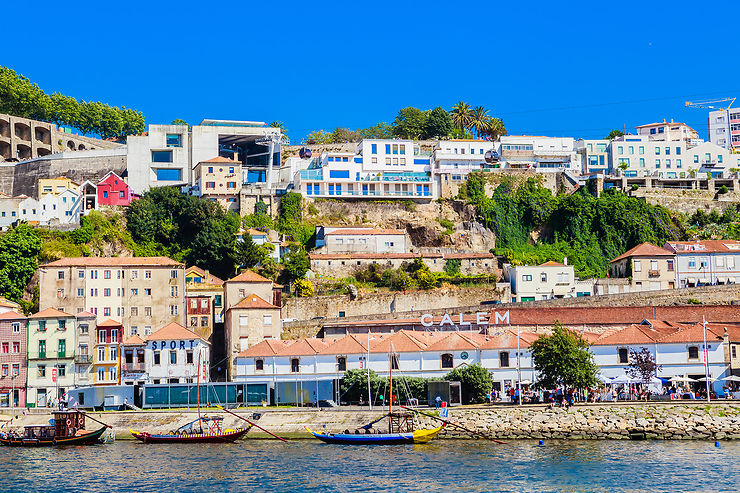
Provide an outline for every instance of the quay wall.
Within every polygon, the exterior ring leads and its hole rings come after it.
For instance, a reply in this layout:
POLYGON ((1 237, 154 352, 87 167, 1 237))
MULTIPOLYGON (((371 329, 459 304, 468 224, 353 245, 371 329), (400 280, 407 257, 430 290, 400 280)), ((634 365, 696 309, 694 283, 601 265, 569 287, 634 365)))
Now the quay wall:
MULTIPOLYGON (((597 404, 579 405, 567 410, 562 408, 549 409, 544 405, 527 405, 519 407, 510 405, 482 406, 450 408, 449 419, 457 424, 498 439, 629 439, 631 434, 643 434, 646 439, 704 439, 709 440, 740 439, 740 402, 720 402, 708 404, 703 402, 681 403, 666 402, 625 404, 597 404)), ((255 412, 262 414, 256 422, 269 431, 290 438, 310 438, 304 427, 309 427, 315 431, 336 432, 355 429, 381 416, 384 411, 353 408, 346 410, 280 410, 261 408, 237 411, 241 415, 253 420, 255 412)), ((127 411, 117 412, 90 413, 91 416, 113 426, 117 439, 130 439, 129 428, 154 432, 167 432, 197 418, 197 411, 127 411)), ((48 423, 51 415, 33 413, 13 419, 10 429, 27 425, 48 423)), ((447 426, 438 437, 443 439, 473 438, 469 433, 447 426)), ((225 414, 224 424, 228 429, 240 426, 241 420, 225 414)), ((253 427, 247 436, 251 438, 267 438, 265 433, 253 427)), ((433 427, 437 421, 427 417, 421 417, 420 426, 433 427)), ((94 428, 94 422, 89 421, 88 428, 94 428)), ((6 421, 10 416, 1 416, 6 421)))

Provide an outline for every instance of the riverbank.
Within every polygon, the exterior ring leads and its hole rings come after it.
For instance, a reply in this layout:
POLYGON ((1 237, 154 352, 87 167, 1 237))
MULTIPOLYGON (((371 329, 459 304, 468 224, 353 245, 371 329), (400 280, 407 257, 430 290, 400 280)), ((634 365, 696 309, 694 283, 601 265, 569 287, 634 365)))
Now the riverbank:
MULTIPOLYGON (((709 404, 703 402, 604 404, 584 404, 568 409, 558 408, 550 409, 544 405, 509 406, 470 406, 451 408, 449 412, 450 421, 498 439, 626 439, 634 438, 673 439, 740 440, 740 403, 715 401, 709 404)), ((238 414, 252 420, 273 433, 290 438, 311 438, 305 427, 318 431, 333 432, 356 429, 382 416, 383 411, 354 408, 323 410, 253 408, 238 410, 238 414)), ((93 412, 89 415, 112 426, 117 439, 131 439, 129 428, 139 431, 168 432, 197 418, 197 411, 162 411, 93 412)), ((9 428, 48 423, 52 415, 32 413, 14 418, 9 428)), ((437 438, 444 439, 473 438, 469 433, 448 426, 437 438)), ((230 414, 224 414, 224 426, 232 429, 245 423, 230 414)), ((253 427, 247 438, 269 438, 266 433, 253 427)), ((433 418, 420 416, 421 427, 438 426, 433 418)))

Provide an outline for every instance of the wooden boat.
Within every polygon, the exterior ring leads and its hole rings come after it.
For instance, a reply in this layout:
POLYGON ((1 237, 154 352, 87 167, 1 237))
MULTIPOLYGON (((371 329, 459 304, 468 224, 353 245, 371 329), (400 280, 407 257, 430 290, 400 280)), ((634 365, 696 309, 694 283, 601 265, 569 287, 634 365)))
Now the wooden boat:
MULTIPOLYGON (((200 395, 199 388, 200 372, 198 370, 197 388, 198 418, 169 433, 161 434, 135 431, 129 428, 130 432, 134 438, 145 443, 229 443, 238 440, 251 429, 252 425, 235 429, 223 429, 223 416, 201 416, 200 405, 200 395)), ((197 367, 200 371, 201 356, 199 352, 197 367)))
POLYGON ((306 428, 314 437, 326 443, 350 445, 378 445, 417 444, 430 442, 445 426, 446 422, 437 428, 414 430, 414 414, 406 412, 393 412, 393 348, 391 343, 389 358, 389 413, 352 433, 348 430, 342 433, 317 433, 307 427, 306 428), (388 417, 388 432, 384 433, 374 429, 372 425, 388 417))
POLYGON ((72 411, 54 411, 54 424, 46 425, 26 426, 22 435, 18 433, 3 433, 0 437, 0 443, 9 446, 27 447, 48 446, 81 445, 92 445, 98 443, 103 434, 109 426, 104 424, 100 429, 90 431, 85 429, 85 422, 86 414, 78 410, 72 411))
POLYGON ((223 417, 217 416, 211 417, 207 416, 203 416, 169 433, 161 434, 157 434, 145 432, 139 432, 129 429, 134 438, 145 443, 226 443, 233 442, 239 439, 251 429, 251 425, 245 427, 234 429, 222 429, 223 417))
POLYGON ((308 428, 307 429, 314 437, 326 443, 352 445, 381 445, 414 444, 426 443, 432 440, 445 426, 444 424, 436 428, 432 429, 415 430, 411 432, 399 433, 359 433, 355 434, 349 433, 334 433, 324 434, 315 432, 308 428))

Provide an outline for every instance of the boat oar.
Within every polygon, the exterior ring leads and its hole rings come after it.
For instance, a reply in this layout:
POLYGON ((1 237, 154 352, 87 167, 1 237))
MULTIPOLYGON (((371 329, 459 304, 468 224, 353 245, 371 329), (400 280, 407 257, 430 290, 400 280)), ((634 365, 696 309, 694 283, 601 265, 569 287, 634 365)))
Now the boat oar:
POLYGON ((418 413, 442 422, 446 424, 451 426, 456 427, 465 431, 472 434, 494 442, 500 444, 506 444, 506 442, 499 441, 479 432, 466 428, 453 422, 449 421, 443 419, 428 413, 423 412, 418 410, 409 408, 401 405, 400 407, 407 410, 418 413))
POLYGON ((245 421, 251 425, 286 443, 288 442, 288 440, 278 436, 271 432, 263 428, 249 420, 237 414, 230 411, 230 410, 226 409, 219 405, 216 406, 216 407, 245 421))
POLYGON ((85 416, 89 419, 90 419, 98 423, 103 425, 108 428, 113 428, 112 426, 102 422, 94 418, 88 414, 86 413, 81 413, 85 416))

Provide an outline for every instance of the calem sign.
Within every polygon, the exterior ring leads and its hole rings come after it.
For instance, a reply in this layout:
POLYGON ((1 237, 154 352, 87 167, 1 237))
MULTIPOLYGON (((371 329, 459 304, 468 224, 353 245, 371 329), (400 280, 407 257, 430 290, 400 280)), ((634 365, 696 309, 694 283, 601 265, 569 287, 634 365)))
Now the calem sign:
MULTIPOLYGON (((454 317, 447 313, 445 313, 438 324, 435 324, 440 327, 447 325, 454 326, 468 326, 472 325, 473 321, 466 321, 463 319, 464 315, 462 313, 454 316, 454 317)), ((503 324, 510 324, 510 314, 508 310, 505 313, 493 312, 494 316, 494 325, 503 324)), ((489 312, 475 312, 475 321, 476 325, 489 325, 489 312)), ((431 327, 435 325, 434 316, 430 314, 423 314, 420 319, 421 325, 425 327, 431 327)))

